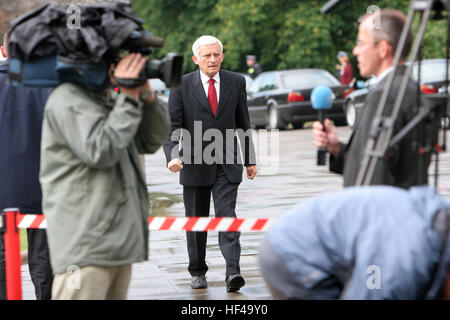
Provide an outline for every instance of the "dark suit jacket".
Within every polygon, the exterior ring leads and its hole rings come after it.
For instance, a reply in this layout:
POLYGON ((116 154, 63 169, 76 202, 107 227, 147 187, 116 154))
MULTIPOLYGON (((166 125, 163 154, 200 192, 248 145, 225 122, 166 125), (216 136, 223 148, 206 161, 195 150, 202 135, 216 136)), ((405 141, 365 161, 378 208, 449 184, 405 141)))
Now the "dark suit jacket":
POLYGON ((225 70, 220 70, 220 94, 217 114, 214 116, 209 105, 200 77, 200 69, 182 77, 180 87, 171 91, 169 99, 169 110, 171 118, 171 133, 163 148, 168 162, 177 157, 183 160, 183 168, 180 173, 180 183, 185 186, 204 186, 213 184, 216 177, 216 164, 223 164, 223 168, 228 180, 233 183, 238 183, 242 181, 243 164, 247 166, 256 164, 254 147, 252 142, 249 116, 247 106, 246 81, 241 75, 225 70), (238 150, 237 139, 235 133, 236 128, 241 133, 240 138, 243 160, 238 150), (181 144, 181 152, 179 146, 179 129, 183 129, 181 144), (209 159, 209 155, 215 156, 212 163, 209 159))
MULTIPOLYGON (((427 170, 431 159, 429 155, 422 156, 418 154, 417 145, 417 130, 413 130, 399 143, 398 147, 388 153, 388 158, 380 161, 376 167, 371 185, 391 185, 406 188, 416 185, 427 184, 427 170)), ((356 120, 355 127, 348 144, 342 144, 340 154, 336 157, 330 156, 330 170, 344 175, 344 187, 353 186, 356 181, 369 137, 369 132, 385 85, 389 75, 379 82, 376 87, 371 90, 366 99, 366 104, 356 120)), ((410 79, 408 84, 403 102, 394 126, 393 136, 413 118, 417 111, 417 96, 419 92, 419 86, 414 80, 410 79)), ((387 100, 384 115, 390 114, 394 105, 406 67, 402 66, 398 70, 387 100)), ((421 105, 427 102, 422 100, 421 105)))

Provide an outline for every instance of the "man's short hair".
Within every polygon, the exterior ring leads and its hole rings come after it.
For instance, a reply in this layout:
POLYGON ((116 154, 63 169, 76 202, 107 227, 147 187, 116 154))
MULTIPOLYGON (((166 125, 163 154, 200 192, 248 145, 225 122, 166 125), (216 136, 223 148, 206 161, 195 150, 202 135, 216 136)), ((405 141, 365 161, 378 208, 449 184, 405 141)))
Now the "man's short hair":
POLYGON ((198 58, 199 58, 199 47, 203 45, 209 45, 217 43, 219 44, 221 51, 222 54, 223 52, 223 46, 220 40, 210 35, 204 35, 200 37, 199 37, 194 43, 192 47, 193 54, 198 58))
MULTIPOLYGON (((376 42, 384 40, 391 44, 393 51, 393 55, 395 55, 402 31, 406 21, 406 17, 404 13, 399 10, 391 9, 382 9, 382 10, 367 14, 360 18, 360 22, 362 22, 368 18, 374 19, 373 23, 373 27, 371 30, 376 42)), ((405 44, 401 54, 401 59, 403 60, 407 58, 411 49, 413 40, 413 36, 411 28, 409 28, 405 44)))

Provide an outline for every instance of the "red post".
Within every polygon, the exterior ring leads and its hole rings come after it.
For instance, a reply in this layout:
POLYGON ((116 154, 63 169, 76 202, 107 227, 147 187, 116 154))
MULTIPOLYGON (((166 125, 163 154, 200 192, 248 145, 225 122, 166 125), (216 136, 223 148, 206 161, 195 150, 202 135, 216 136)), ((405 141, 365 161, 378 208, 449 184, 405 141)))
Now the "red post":
POLYGON ((6 231, 4 235, 5 249, 5 258, 6 278, 7 300, 22 300, 21 258, 20 249, 20 235, 19 230, 16 225, 16 215, 20 214, 19 209, 15 208, 4 209, 6 220, 6 231))

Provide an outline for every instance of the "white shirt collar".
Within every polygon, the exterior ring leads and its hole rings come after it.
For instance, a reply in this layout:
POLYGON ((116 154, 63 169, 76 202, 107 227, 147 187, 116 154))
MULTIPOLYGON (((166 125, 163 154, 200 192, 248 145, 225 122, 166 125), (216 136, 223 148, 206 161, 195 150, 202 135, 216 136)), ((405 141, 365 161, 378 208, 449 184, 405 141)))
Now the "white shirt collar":
POLYGON ((390 67, 385 70, 377 77, 376 78, 376 84, 377 84, 385 78, 394 68, 392 65, 391 67, 390 67))
MULTIPOLYGON (((209 80, 210 78, 201 71, 200 70, 200 75, 202 84, 209 84, 209 80)), ((220 79, 219 72, 211 79, 214 79, 217 84, 220 84, 220 79)))

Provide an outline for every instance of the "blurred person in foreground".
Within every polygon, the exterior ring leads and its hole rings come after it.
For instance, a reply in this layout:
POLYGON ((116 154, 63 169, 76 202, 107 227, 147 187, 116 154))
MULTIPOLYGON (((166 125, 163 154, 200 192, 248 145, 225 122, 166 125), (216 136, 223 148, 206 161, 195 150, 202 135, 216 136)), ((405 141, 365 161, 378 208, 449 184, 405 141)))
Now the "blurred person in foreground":
MULTIPOLYGON (((375 75, 377 83, 367 96, 365 105, 358 114, 349 142, 345 144, 338 140, 336 129, 329 119, 325 119, 324 126, 319 122, 313 123, 313 134, 316 146, 326 148, 330 154, 330 160, 329 167, 332 172, 343 174, 344 182, 344 187, 355 185, 365 151, 372 125, 389 73, 393 71, 394 57, 398 43, 406 18, 400 10, 384 9, 379 12, 379 16, 372 14, 367 15, 362 18, 359 27, 356 45, 353 50, 353 54, 357 57, 359 71, 362 76, 367 77, 375 75), (380 28, 377 28, 376 18, 379 18, 380 28)), ((427 184, 427 173, 431 158, 429 153, 420 156, 417 149, 417 129, 411 132, 385 157, 379 161, 374 173, 372 184, 377 185, 391 185, 406 188, 415 185, 427 184)), ((400 110, 393 127, 393 135, 402 128, 414 117, 417 111, 416 105, 419 92, 419 85, 410 77, 400 110)), ((412 31, 409 30, 405 47, 403 49, 397 72, 387 100, 384 115, 390 114, 397 96, 402 79, 406 69, 404 64, 410 50, 413 39, 412 31)))
MULTIPOLYGON (((132 263, 140 262, 148 259, 149 238, 148 234, 149 200, 146 182, 138 154, 155 153, 168 136, 170 122, 167 111, 157 99, 147 80, 144 85, 134 88, 119 87, 120 93, 115 101, 111 101, 108 89, 101 91, 91 91, 75 83, 67 82, 56 87, 48 99, 45 111, 42 138, 40 179, 43 192, 43 207, 47 220, 51 262, 55 276, 53 286, 53 299, 126 299, 131 276, 132 263)), ((147 60, 139 54, 130 53, 120 60, 116 66, 111 65, 110 82, 114 84, 116 78, 137 79, 147 60)))
POLYGON ((434 188, 429 186, 418 186, 406 190, 390 186, 368 186, 364 187, 351 187, 338 191, 326 193, 303 202, 278 219, 268 232, 261 244, 259 254, 259 262, 262 273, 272 294, 275 299, 450 299, 450 240, 449 236, 450 218, 450 203, 436 193, 434 188))
MULTIPOLYGON (((18 208, 22 214, 42 214, 42 193, 39 178, 41 133, 45 105, 51 90, 50 88, 36 88, 26 87, 20 84, 16 86, 10 85, 8 77, 8 60, 0 63, 0 149, 2 156, 0 160, 0 210, 7 208, 18 208)), ((27 241, 28 265, 37 300, 50 300, 53 277, 50 261, 46 229, 27 229, 27 241)), ((0 300, 6 300, 6 286, 4 240, 3 234, 0 233, 0 300)), ((2 56, 8 57, 7 33, 4 33, 4 43, 1 47, 2 56)))

